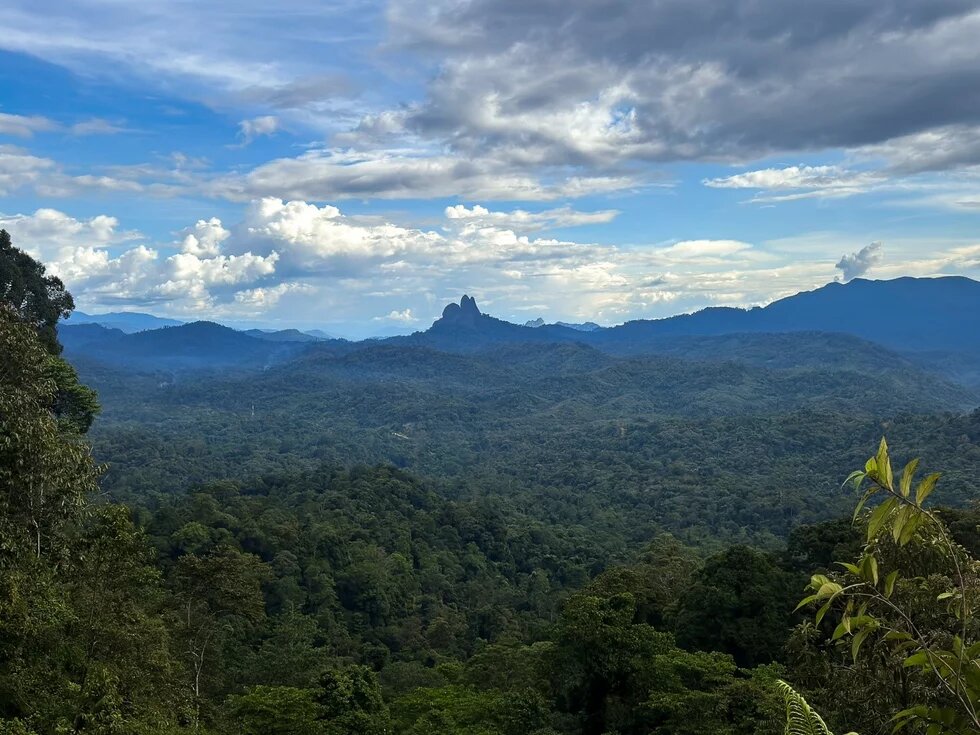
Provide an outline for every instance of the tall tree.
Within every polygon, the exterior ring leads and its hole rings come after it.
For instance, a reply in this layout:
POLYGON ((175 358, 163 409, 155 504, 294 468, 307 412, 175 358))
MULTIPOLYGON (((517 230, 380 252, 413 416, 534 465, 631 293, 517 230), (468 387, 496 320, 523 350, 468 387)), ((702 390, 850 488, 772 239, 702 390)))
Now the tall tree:
POLYGON ((11 238, 7 230, 0 230, 0 301, 11 305, 21 320, 30 325, 37 331, 43 345, 53 354, 60 354, 61 348, 57 340, 56 327, 58 320, 68 316, 74 309, 73 298, 59 278, 46 274, 45 266, 12 244, 11 238))

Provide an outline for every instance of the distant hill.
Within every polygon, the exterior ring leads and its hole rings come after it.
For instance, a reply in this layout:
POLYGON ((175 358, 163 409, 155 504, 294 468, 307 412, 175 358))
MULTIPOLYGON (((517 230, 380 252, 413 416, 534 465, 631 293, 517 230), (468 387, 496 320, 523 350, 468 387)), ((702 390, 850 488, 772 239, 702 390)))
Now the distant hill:
POLYGON ((948 350, 953 351, 980 351, 980 282, 962 277, 902 278, 884 281, 856 279, 844 284, 834 282, 812 291, 799 293, 763 307, 750 309, 710 308, 691 314, 656 320, 639 320, 595 333, 595 343, 647 342, 669 335, 716 335, 743 332, 776 332, 819 331, 851 334, 902 351, 948 350))
POLYGON ((296 355, 306 347, 305 343, 259 339, 213 322, 199 321, 183 325, 125 334, 117 330, 102 328, 101 333, 92 328, 97 325, 64 325, 58 331, 68 357, 81 357, 101 363, 144 370, 205 369, 236 367, 245 368, 261 368, 296 355))
MULTIPOLYGON (((571 323, 559 321, 554 325, 576 330, 588 332, 603 328, 595 322, 575 323, 571 323)), ((546 322, 541 317, 525 322, 523 326, 532 328, 536 328, 546 326, 546 322)))
POLYGON ((126 336, 126 332, 116 328, 111 328, 95 323, 89 323, 75 324, 62 322, 57 328, 59 340, 69 355, 80 351, 91 345, 103 344, 126 336))
POLYGON ((178 326, 185 323, 177 320, 159 317, 149 314, 137 312, 113 312, 101 314, 87 314, 76 310, 63 323, 71 325, 96 324, 130 333, 151 329, 157 329, 170 326, 178 326))
POLYGON ((320 337, 294 329, 274 330, 248 329, 241 333, 256 338, 276 342, 302 342, 306 343, 320 341, 320 337))

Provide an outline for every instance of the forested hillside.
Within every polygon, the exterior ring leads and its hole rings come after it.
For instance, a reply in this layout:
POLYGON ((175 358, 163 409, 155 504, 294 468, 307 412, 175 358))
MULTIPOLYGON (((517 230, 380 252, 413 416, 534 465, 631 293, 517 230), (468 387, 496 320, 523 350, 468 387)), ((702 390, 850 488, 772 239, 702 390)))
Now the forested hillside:
MULTIPOLYGON (((219 735, 603 735, 780 733, 817 709, 836 732, 888 733, 898 721, 912 732, 980 732, 976 613, 980 510, 974 505, 980 452, 980 415, 972 388, 880 345, 829 333, 691 337, 665 342, 658 351, 603 350, 573 341, 484 344, 451 351, 417 338, 363 344, 280 342, 200 323, 129 335, 84 325, 61 331, 67 362, 54 327, 74 308, 70 294, 2 233, 0 243, 0 581, 0 734, 18 735, 198 732, 219 735), (893 465, 882 436, 940 478, 893 465)), ((478 324, 483 315, 464 301, 464 317, 478 324)))

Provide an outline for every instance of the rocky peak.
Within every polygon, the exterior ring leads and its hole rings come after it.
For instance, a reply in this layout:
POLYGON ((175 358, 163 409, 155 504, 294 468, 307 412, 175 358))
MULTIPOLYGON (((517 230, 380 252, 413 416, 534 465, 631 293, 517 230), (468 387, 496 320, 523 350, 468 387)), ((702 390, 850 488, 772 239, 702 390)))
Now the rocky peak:
POLYGON ((448 304, 445 308, 442 315, 442 321, 449 323, 471 327, 475 327, 482 315, 474 299, 464 294, 459 304, 453 303, 448 304))

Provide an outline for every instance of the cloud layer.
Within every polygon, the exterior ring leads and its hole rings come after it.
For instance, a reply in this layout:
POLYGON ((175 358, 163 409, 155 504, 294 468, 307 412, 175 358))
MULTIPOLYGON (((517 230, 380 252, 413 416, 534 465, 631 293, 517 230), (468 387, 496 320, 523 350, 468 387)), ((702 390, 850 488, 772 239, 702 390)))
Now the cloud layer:
MULTIPOLYGON (((152 306, 155 310, 187 317, 258 318, 315 324, 345 324, 359 334, 370 333, 378 321, 413 329, 423 327, 462 292, 474 293, 491 312, 518 320, 528 312, 551 319, 590 320, 610 323, 683 311, 711 304, 750 305, 824 284, 840 269, 845 280, 859 276, 882 264, 881 243, 872 243, 835 263, 832 259, 799 260, 789 243, 757 244, 735 240, 692 240, 629 247, 561 239, 533 233, 543 227, 562 227, 610 220, 616 214, 569 209, 496 211, 481 205, 451 205, 438 229, 422 229, 372 217, 348 216, 335 206, 266 198, 249 202, 241 221, 227 226, 218 218, 201 219, 165 243, 148 243, 140 233, 122 229, 117 218, 103 215, 81 220, 51 209, 0 219, 0 226, 11 231, 15 242, 50 265, 80 297, 83 307, 152 306)), ((980 265, 980 245, 956 245, 937 252, 929 259, 895 261, 889 268, 920 275, 976 272, 980 265)))

